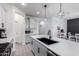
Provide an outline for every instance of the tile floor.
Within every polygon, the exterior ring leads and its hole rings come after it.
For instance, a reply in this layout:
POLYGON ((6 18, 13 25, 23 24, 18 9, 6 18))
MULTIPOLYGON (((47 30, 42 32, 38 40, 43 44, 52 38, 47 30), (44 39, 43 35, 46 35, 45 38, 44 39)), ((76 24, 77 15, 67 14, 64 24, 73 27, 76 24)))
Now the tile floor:
POLYGON ((23 45, 20 43, 16 43, 16 49, 14 53, 14 56, 33 56, 33 53, 31 51, 31 45, 29 44, 23 45))

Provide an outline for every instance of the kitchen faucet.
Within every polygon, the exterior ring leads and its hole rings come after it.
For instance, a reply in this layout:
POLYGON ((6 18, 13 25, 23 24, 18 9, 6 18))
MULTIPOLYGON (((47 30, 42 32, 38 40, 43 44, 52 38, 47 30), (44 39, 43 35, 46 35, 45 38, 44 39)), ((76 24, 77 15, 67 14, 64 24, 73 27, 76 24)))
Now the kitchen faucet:
POLYGON ((51 30, 48 30, 49 39, 51 40, 52 36, 51 35, 51 30))

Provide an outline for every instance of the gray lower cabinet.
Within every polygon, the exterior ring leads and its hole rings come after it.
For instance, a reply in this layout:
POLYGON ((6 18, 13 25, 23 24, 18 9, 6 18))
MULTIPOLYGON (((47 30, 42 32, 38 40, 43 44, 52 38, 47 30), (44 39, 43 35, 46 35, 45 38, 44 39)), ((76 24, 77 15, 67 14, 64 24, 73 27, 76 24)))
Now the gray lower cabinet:
POLYGON ((39 56, 47 56, 47 48, 42 45, 38 43, 39 49, 38 48, 39 56))
POLYGON ((37 41, 32 38, 31 37, 31 42, 32 52, 33 52, 35 56, 59 56, 57 55, 53 52, 52 52, 45 47, 45 46, 41 44, 37 41))
POLYGON ((32 50, 36 57, 37 56, 47 56, 47 48, 46 48, 38 42, 34 40, 31 40, 31 44, 32 50))
POLYGON ((25 42, 28 43, 30 43, 30 34, 26 34, 26 38, 25 42))
POLYGON ((34 40, 32 40, 32 50, 35 56, 39 56, 39 50, 38 52, 39 48, 37 42, 34 40))

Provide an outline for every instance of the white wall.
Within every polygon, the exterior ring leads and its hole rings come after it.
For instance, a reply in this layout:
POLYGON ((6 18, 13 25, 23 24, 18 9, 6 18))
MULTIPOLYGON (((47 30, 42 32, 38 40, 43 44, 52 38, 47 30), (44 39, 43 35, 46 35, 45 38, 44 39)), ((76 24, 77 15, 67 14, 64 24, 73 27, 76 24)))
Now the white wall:
POLYGON ((57 37, 57 26, 60 26, 58 27, 63 28, 65 33, 67 33, 67 20, 63 18, 59 17, 53 17, 51 23, 52 36, 57 37))
POLYGON ((40 27, 40 34, 42 34, 47 35, 48 31, 51 27, 51 19, 47 19, 47 21, 44 21, 43 17, 42 20, 39 22, 43 21, 45 23, 41 26, 40 27))
POLYGON ((53 37, 57 37, 57 26, 59 26, 64 29, 65 33, 67 33, 67 20, 66 19, 54 16, 54 18, 53 16, 50 20, 49 18, 48 21, 47 20, 41 28, 40 27, 40 31, 41 33, 39 34, 43 34, 47 35, 49 29, 50 29, 52 33, 52 37, 55 36, 53 37))

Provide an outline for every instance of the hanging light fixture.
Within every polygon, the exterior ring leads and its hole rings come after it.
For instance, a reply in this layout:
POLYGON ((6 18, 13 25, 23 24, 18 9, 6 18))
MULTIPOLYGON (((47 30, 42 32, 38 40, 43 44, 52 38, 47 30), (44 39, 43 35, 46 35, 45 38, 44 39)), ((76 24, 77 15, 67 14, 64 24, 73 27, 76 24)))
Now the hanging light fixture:
POLYGON ((64 16, 64 12, 62 10, 62 3, 60 3, 60 8, 58 16, 59 15, 60 16, 64 16))
POLYGON ((60 8, 58 14, 58 16, 63 17, 64 16, 65 18, 65 16, 70 14, 70 12, 66 11, 68 12, 64 12, 63 9, 63 5, 64 4, 60 3, 60 8))
POLYGON ((46 12, 47 5, 44 5, 45 11, 45 13, 44 20, 47 21, 47 17, 46 12))
POLYGON ((40 25, 43 26, 45 22, 46 20, 47 22, 47 18, 46 11, 47 5, 46 4, 44 5, 45 11, 44 20, 40 22, 40 25))

